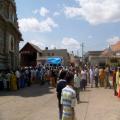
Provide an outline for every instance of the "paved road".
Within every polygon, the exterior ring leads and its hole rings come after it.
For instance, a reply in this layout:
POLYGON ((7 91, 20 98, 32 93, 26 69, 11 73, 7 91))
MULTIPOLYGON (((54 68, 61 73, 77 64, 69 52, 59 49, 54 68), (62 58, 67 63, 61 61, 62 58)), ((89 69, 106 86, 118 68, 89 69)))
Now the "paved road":
MULTIPOLYGON (((0 120, 58 120, 58 112, 56 94, 55 89, 51 88, 46 85, 41 87, 42 86, 37 85, 33 85, 33 86, 29 88, 21 89, 20 91, 14 92, 0 92, 0 120)), ((90 89, 92 88, 87 88, 87 91, 81 93, 80 97, 82 102, 76 106, 76 112, 77 120, 120 120, 120 99, 117 99, 119 98, 113 96, 113 91, 109 89, 100 88, 96 89, 97 88, 90 89)))

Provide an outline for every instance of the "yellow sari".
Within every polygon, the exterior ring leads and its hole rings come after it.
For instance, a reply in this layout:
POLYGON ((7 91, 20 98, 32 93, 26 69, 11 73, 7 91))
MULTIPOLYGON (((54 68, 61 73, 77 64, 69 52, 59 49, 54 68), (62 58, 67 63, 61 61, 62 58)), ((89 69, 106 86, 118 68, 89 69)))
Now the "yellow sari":
POLYGON ((17 89, 17 79, 15 75, 15 74, 12 73, 10 81, 10 86, 11 90, 16 91, 17 89))

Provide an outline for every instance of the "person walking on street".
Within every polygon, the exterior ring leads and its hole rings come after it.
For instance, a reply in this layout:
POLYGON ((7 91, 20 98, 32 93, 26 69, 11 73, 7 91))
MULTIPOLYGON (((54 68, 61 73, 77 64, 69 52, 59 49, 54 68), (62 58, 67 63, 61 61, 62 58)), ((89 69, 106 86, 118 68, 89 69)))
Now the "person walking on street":
POLYGON ((94 70, 92 66, 91 67, 89 72, 90 74, 90 80, 91 88, 93 88, 94 75, 94 70))
POLYGON ((61 97, 62 89, 66 87, 66 80, 65 79, 67 71, 63 70, 62 70, 59 77, 59 82, 58 80, 56 89, 58 102, 59 112, 59 120, 62 120, 62 113, 63 109, 61 108, 63 108, 61 102, 61 97))
POLYGON ((87 73, 84 67, 81 72, 81 90, 85 89, 84 90, 86 89, 87 81, 87 73))
POLYGON ((109 75, 110 71, 108 65, 105 69, 105 73, 104 86, 105 88, 110 87, 109 80, 110 73, 109 75))
POLYGON ((66 76, 67 86, 62 90, 61 103, 63 105, 63 109, 62 120, 74 120, 75 118, 75 110, 74 110, 76 98, 76 94, 73 88, 74 84, 74 74, 72 72, 68 72, 66 76))
POLYGON ((113 83, 114 95, 117 96, 117 88, 116 79, 116 75, 117 69, 116 67, 113 71, 113 83))
POLYGON ((104 85, 105 73, 104 68, 101 68, 99 72, 99 77, 100 87, 104 87, 104 85))
POLYGON ((21 75, 19 69, 17 69, 15 73, 17 80, 17 89, 20 89, 20 77, 21 75))
POLYGON ((98 87, 99 73, 99 70, 97 65, 94 72, 95 78, 95 87, 98 87))
POLYGON ((116 75, 116 79, 117 89, 118 97, 120 97, 120 68, 118 68, 117 71, 116 75))
POLYGON ((79 105, 80 101, 80 96, 79 98, 80 90, 80 75, 78 71, 79 70, 76 70, 74 76, 74 89, 76 93, 77 102, 79 105))

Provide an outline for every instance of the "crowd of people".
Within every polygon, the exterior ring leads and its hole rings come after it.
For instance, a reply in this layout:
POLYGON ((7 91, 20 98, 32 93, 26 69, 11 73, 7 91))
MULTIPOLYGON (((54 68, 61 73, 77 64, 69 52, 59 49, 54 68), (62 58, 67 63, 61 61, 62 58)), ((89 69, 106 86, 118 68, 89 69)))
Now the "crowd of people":
POLYGON ((15 91, 28 86, 28 87, 35 83, 42 85, 45 83, 53 87, 56 87, 57 96, 58 100, 59 112, 59 116, 60 120, 72 120, 75 116, 74 108, 75 106, 75 102, 76 100, 79 105, 80 101, 80 91, 85 91, 88 84, 91 88, 96 87, 96 88, 103 87, 106 89, 108 88, 114 90, 114 95, 120 97, 120 68, 118 67, 111 67, 107 66, 103 67, 96 66, 98 65, 87 67, 89 66, 77 67, 71 67, 73 66, 65 67, 46 67, 42 65, 39 66, 34 68, 30 67, 18 69, 16 71, 12 71, 8 70, 0 72, 0 91, 6 90, 11 91, 15 91))
POLYGON ((28 87, 35 83, 37 83, 41 85, 42 85, 46 82, 52 86, 52 87, 56 87, 54 86, 56 85, 58 76, 57 75, 58 71, 60 68, 59 69, 51 67, 45 67, 41 65, 38 67, 34 67, 36 68, 31 67, 27 67, 19 69, 18 69, 15 71, 5 70, 7 71, 1 71, 0 74, 0 91, 6 90, 11 91, 15 91, 28 86, 28 87))
POLYGON ((110 66, 99 67, 96 65, 97 66, 92 66, 88 68, 89 67, 85 66, 80 69, 81 68, 76 68, 68 69, 67 71, 63 69, 63 70, 60 71, 59 76, 59 80, 57 83, 57 89, 56 87, 58 101, 59 111, 59 119, 62 120, 75 120, 75 113, 74 109, 75 105, 75 102, 76 100, 79 105, 80 101, 80 91, 86 90, 86 85, 87 87, 88 83, 91 88, 96 87, 96 88, 103 87, 106 89, 108 88, 114 90, 114 95, 120 97, 120 68, 118 67, 108 67, 110 66))

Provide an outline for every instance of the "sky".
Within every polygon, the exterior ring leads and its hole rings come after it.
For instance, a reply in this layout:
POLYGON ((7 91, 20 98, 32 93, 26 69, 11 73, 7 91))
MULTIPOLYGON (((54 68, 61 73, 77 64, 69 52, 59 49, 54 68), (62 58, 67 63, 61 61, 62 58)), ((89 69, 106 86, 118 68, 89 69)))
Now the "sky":
POLYGON ((82 49, 81 45, 83 42, 84 46, 84 52, 96 50, 103 50, 110 45, 115 43, 120 40, 120 0, 16 0, 17 12, 19 27, 20 30, 22 34, 24 41, 20 43, 20 48, 21 48, 27 43, 25 42, 30 42, 34 44, 39 46, 41 49, 45 49, 46 46, 50 49, 56 48, 60 49, 63 48, 67 48, 69 52, 74 51, 75 54, 77 54, 81 55, 81 49, 82 49))

